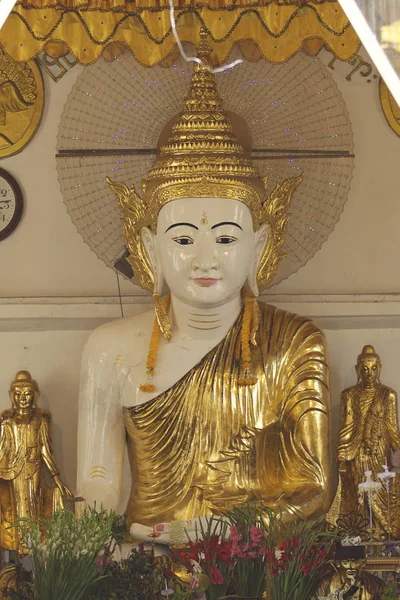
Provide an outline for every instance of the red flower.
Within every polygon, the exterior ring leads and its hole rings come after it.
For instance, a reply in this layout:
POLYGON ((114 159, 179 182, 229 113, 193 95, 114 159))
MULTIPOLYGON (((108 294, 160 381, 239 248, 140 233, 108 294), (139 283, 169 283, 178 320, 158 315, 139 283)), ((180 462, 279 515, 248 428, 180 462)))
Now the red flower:
POLYGON ((224 579, 223 575, 216 566, 211 566, 210 569, 210 580, 212 584, 216 584, 220 585, 224 583, 224 579))
POLYGON ((221 541, 220 545, 217 546, 216 553, 218 558, 223 562, 229 562, 229 561, 231 557, 231 547, 229 543, 225 541, 221 541))
POLYGON ((266 560, 267 564, 268 564, 272 563, 275 557, 275 555, 273 551, 268 551, 266 555, 266 560))
POLYGON ((318 558, 315 558, 313 562, 312 561, 311 569, 315 569, 319 564, 318 558))

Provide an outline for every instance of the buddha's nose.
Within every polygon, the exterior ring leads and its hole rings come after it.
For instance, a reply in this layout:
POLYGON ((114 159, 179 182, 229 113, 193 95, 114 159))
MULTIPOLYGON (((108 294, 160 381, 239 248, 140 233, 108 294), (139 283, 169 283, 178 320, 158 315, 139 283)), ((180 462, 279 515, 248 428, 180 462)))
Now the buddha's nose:
POLYGON ((206 234, 205 236, 198 240, 196 251, 197 249, 196 254, 193 260, 192 266, 194 269, 198 269, 204 271, 217 268, 218 266, 218 262, 214 250, 214 240, 206 234))

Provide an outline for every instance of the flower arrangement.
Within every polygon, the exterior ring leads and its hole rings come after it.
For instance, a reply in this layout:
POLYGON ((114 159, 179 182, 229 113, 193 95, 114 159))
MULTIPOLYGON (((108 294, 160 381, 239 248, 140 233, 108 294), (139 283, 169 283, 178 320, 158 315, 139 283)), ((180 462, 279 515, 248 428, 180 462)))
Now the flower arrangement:
POLYGON ((101 576, 96 565, 97 558, 111 539, 113 526, 118 517, 114 512, 98 511, 94 509, 87 508, 81 518, 77 518, 73 512, 68 510, 60 510, 54 513, 51 521, 40 519, 36 520, 24 518, 19 519, 17 525, 22 531, 24 542, 30 550, 31 568, 31 582, 24 584, 23 597, 32 598, 36 600, 81 600, 85 598, 88 590, 101 576))
POLYGON ((85 600, 152 600, 159 597, 165 581, 163 569, 156 563, 152 550, 145 549, 143 543, 137 548, 132 549, 128 557, 119 561, 113 560, 113 546, 108 546, 103 555, 98 558, 97 563, 100 579, 91 587, 85 600))
POLYGON ((207 600, 215 600, 226 597, 261 598, 266 592, 271 600, 309 600, 323 577, 332 555, 336 535, 325 531, 323 522, 310 525, 304 522, 285 523, 281 517, 261 503, 249 502, 240 506, 234 507, 222 516, 200 520, 195 541, 189 541, 187 546, 176 551, 178 561, 186 567, 181 575, 172 573, 173 559, 165 564, 154 558, 153 550, 145 550, 144 545, 132 550, 127 559, 118 562, 113 558, 114 550, 125 538, 123 518, 103 510, 87 509, 80 520, 70 511, 62 510, 55 513, 52 521, 20 519, 17 526, 21 528, 25 544, 29 546, 32 569, 31 578, 26 579, 27 572, 22 572, 17 593, 10 592, 7 597, 16 600, 152 600, 164 595, 172 600, 185 600, 201 596, 204 590, 207 600), (187 574, 192 572, 193 578, 187 583, 187 574))
POLYGON ((269 546, 269 542, 267 537, 268 531, 267 523, 271 523, 271 529, 273 524, 273 514, 262 502, 256 503, 248 502, 229 511, 225 515, 231 524, 229 538, 232 544, 231 549, 231 556, 233 563, 232 584, 237 595, 241 597, 254 598, 262 598, 266 585, 265 569, 266 565, 266 557, 269 546))
POLYGON ((207 522, 208 526, 194 542, 189 542, 189 547, 178 554, 190 571, 192 561, 199 565, 210 578, 210 587, 205 591, 207 600, 213 600, 227 596, 245 598, 261 598, 266 593, 273 600, 309 600, 325 573, 333 554, 335 534, 325 531, 323 521, 311 524, 301 521, 286 524, 281 515, 273 512, 261 502, 249 502, 226 511, 223 518, 210 518, 207 522))
POLYGON ((267 570, 267 589, 270 597, 274 600, 309 600, 328 568, 331 560, 336 536, 331 532, 325 531, 324 524, 321 520, 311 525, 301 521, 284 524, 280 518, 279 528, 281 541, 274 547, 269 549, 266 556, 267 570))
POLYGON ((197 573, 198 567, 209 577, 210 584, 205 592, 207 600, 215 600, 226 595, 232 574, 231 543, 227 538, 227 531, 228 523, 223 521, 219 518, 212 517, 206 520, 206 527, 200 522, 200 531, 197 532, 196 541, 189 540, 188 546, 178 552, 178 559, 185 565, 189 572, 197 573))

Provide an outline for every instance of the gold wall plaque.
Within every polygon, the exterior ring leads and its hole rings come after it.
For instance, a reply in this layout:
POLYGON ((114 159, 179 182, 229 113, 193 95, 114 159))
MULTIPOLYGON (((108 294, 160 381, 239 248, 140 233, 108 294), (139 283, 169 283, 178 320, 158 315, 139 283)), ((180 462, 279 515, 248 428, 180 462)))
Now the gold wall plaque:
POLYGON ((383 112, 389 125, 394 132, 400 137, 400 108, 397 104, 393 96, 387 87, 385 83, 381 77, 380 82, 380 100, 383 112))
POLYGON ((0 159, 21 152, 31 139, 39 126, 42 115, 44 102, 44 89, 42 75, 40 69, 34 60, 24 63, 15 62, 0 48, 0 159))

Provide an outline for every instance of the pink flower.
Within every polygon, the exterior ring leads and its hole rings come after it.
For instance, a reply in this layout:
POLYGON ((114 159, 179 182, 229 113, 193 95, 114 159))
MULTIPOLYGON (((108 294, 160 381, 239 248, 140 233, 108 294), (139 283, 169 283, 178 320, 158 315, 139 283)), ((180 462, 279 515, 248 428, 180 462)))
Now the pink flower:
POLYGON ((236 541, 235 540, 232 544, 231 551, 231 556, 237 556, 242 557, 243 554, 242 549, 241 549, 236 541))
POLYGON ((230 532, 229 536, 231 541, 233 542, 237 542, 241 540, 242 538, 237 529, 236 526, 232 526, 230 530, 230 532))
POLYGON ((216 566, 211 566, 210 569, 210 580, 212 584, 219 584, 217 585, 223 584, 224 580, 224 578, 222 574, 216 566))
POLYGON ((110 564, 111 562, 111 561, 110 557, 104 554, 102 555, 101 555, 96 558, 96 566, 99 568, 110 564))
POLYGON ((251 540, 254 546, 258 546, 260 542, 264 536, 264 532, 259 528, 253 525, 250 529, 250 534, 251 540))

